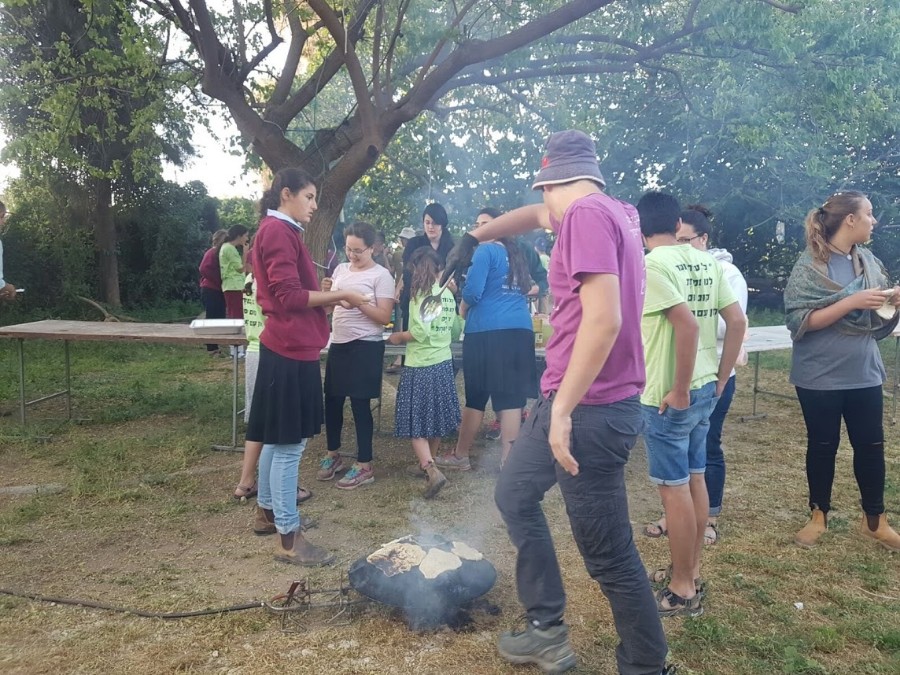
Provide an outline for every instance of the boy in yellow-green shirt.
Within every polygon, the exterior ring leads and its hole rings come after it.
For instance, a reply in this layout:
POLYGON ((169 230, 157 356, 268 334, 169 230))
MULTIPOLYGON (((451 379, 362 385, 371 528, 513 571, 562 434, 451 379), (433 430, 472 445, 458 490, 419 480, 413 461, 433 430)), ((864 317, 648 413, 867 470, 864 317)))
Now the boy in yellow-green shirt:
POLYGON ((710 414, 729 378, 743 340, 747 321, 716 260, 686 244, 679 244, 675 236, 680 223, 680 207, 674 196, 650 191, 637 204, 642 234, 647 245, 645 298, 641 324, 647 381, 641 400, 645 426, 644 436, 651 482, 657 484, 666 514, 672 567, 660 570, 654 581, 663 585, 656 597, 660 616, 702 615, 702 588, 698 588, 701 554, 709 503, 705 482, 706 442, 710 414), (716 340, 720 313, 726 325, 722 358, 717 357, 716 340))

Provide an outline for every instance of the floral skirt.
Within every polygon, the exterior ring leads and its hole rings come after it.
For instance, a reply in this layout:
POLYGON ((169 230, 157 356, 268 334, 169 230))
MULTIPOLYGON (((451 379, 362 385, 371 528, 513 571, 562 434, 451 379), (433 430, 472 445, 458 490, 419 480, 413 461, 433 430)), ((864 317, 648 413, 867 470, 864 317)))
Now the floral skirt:
POLYGON ((457 431, 461 420, 460 406, 456 388, 452 359, 431 366, 419 367, 404 367, 401 376, 396 400, 395 423, 395 436, 407 438, 440 438, 457 431))

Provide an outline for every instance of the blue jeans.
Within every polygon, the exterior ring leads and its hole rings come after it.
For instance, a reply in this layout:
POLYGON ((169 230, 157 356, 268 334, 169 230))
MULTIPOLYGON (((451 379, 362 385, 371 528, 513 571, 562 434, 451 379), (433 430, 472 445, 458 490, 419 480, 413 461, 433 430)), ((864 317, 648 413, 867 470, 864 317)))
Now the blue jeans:
POLYGON ((308 439, 304 439, 298 444, 264 444, 260 455, 259 464, 258 491, 257 502, 259 507, 273 510, 276 528, 280 534, 289 534, 300 530, 300 518, 297 506, 298 473, 300 460, 305 449, 308 439))
POLYGON ((712 381, 690 392, 690 406, 686 409, 667 408, 661 415, 657 406, 641 405, 645 426, 644 436, 650 479, 654 484, 666 486, 682 485, 689 482, 690 474, 706 473, 706 445, 710 415, 718 400, 715 396, 716 381, 712 381))
POLYGON ((706 484, 709 497, 709 516, 714 517, 721 515, 726 471, 725 460, 721 441, 723 425, 733 399, 736 387, 735 376, 730 376, 709 419, 709 430, 707 435, 706 452, 706 484))
POLYGON ((572 414, 571 451, 581 470, 573 477, 557 465, 548 443, 551 403, 542 397, 537 401, 519 433, 496 486, 495 501, 506 524, 511 541, 517 549, 516 581, 519 599, 525 607, 529 622, 538 627, 546 627, 562 620, 565 604, 565 593, 551 535, 540 503, 547 491, 558 482, 565 502, 571 528, 587 570, 609 601, 620 643, 615 651, 620 675, 657 675, 662 671, 667 653, 667 645, 647 575, 635 545, 629 518, 624 472, 625 466, 642 426, 639 400, 635 397, 607 405, 578 405, 572 414))

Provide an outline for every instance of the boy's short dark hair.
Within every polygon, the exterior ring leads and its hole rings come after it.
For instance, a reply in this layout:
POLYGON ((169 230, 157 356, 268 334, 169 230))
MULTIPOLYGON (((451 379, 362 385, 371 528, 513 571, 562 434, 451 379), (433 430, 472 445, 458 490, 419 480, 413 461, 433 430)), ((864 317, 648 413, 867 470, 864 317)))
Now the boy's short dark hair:
POLYGON ((678 201, 674 196, 659 191, 651 191, 644 194, 636 205, 640 220, 640 226, 642 234, 647 237, 662 234, 676 234, 681 211, 678 201))

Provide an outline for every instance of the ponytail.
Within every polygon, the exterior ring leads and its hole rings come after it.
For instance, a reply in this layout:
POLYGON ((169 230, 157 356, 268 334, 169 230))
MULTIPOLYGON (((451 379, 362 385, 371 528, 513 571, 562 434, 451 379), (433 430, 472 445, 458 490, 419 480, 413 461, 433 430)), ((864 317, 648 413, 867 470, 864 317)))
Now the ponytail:
POLYGON ((831 256, 828 244, 843 224, 848 215, 856 213, 862 206, 862 202, 867 198, 865 194, 858 191, 845 191, 832 194, 821 207, 810 210, 805 219, 805 226, 807 246, 814 259, 826 263, 831 256))
POLYGON ((822 217, 824 213, 823 207, 819 207, 808 212, 805 221, 806 243, 814 259, 823 262, 827 262, 830 256, 830 251, 828 247, 828 239, 825 233, 825 226, 822 217))
POLYGON ((265 217, 268 210, 277 210, 281 204, 281 193, 286 187, 293 195, 305 187, 314 184, 313 177, 301 168, 292 167, 279 170, 275 175, 272 184, 263 194, 259 202, 260 217, 265 217))

